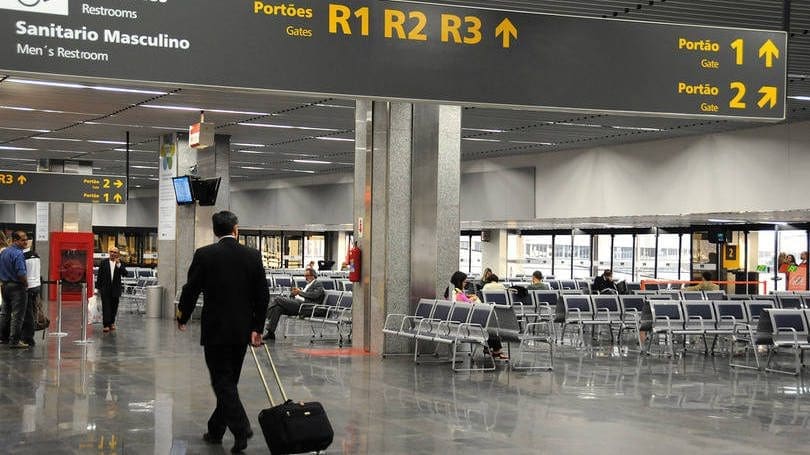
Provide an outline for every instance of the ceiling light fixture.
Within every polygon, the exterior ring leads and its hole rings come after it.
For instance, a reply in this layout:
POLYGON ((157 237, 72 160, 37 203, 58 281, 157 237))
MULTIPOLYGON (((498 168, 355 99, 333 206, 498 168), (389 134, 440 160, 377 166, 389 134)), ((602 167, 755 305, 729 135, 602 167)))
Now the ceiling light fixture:
POLYGON ((508 141, 508 142, 516 144, 536 145, 551 146, 558 145, 555 143, 549 142, 545 142, 525 141, 508 141))
POLYGON ((49 130, 38 129, 20 128, 8 127, 0 126, 0 130, 1 129, 12 131, 16 131, 33 132, 47 133, 51 131, 49 130))
POLYGON ((338 129, 326 128, 312 127, 289 125, 268 124, 264 123, 246 123, 238 123, 238 125, 245 126, 260 127, 267 128, 290 129, 294 129, 310 131, 318 131, 335 132, 342 131, 338 129))
POLYGON ((28 80, 24 79, 10 78, 5 81, 9 82, 34 85, 47 86, 65 88, 84 89, 88 89, 104 91, 128 93, 148 94, 153 95, 164 95, 168 92, 160 91, 136 89, 101 86, 91 86, 75 83, 56 82, 44 81, 28 80))
POLYGON ((328 161, 315 160, 301 159, 292 160, 292 161, 297 163, 312 164, 332 164, 332 162, 328 161))
POLYGON ((282 171, 294 172, 301 173, 314 174, 315 172, 316 171, 310 170, 306 170, 288 169, 282 169, 282 171))
POLYGON ((501 133, 505 132, 505 130, 497 129, 490 129, 470 128, 462 128, 462 130, 467 131, 483 132, 488 133, 501 133))
POLYGON ((658 128, 645 127, 623 126, 611 126, 611 128, 623 130, 630 130, 645 131, 658 132, 663 130, 658 128))
POLYGON ((262 144, 244 143, 231 143, 231 145, 241 147, 264 147, 266 146, 262 144))
POLYGON ((499 140, 494 139, 478 138, 470 138, 464 137, 466 138, 462 138, 462 140, 470 141, 485 142, 502 142, 499 140))
POLYGON ((58 141, 77 142, 82 142, 82 140, 81 139, 71 138, 63 138, 49 137, 37 136, 32 138, 32 139, 39 140, 49 140, 58 141))
POLYGON ((333 141, 352 142, 356 141, 352 138, 353 139, 347 138, 327 137, 316 137, 316 139, 320 140, 333 141))
POLYGON ((787 98, 800 101, 810 101, 810 96, 788 96, 787 98))
POLYGON ((213 112, 214 113, 233 114, 244 115, 265 116, 270 115, 269 113, 261 112, 243 111, 226 109, 208 108, 204 108, 188 106, 155 105, 151 104, 144 104, 139 107, 169 110, 189 111, 196 112, 204 111, 207 113, 213 112))
POLYGON ((100 140, 87 140, 87 142, 94 143, 102 144, 115 145, 124 145, 128 144, 124 141, 101 140, 100 140))
MULTIPOLYGON (((8 146, 0 145, 0 150, 6 150, 27 151, 35 151, 39 149, 34 148, 18 147, 12 146, 8 146)), ((12 159, 10 158, 9 158, 7 159, 12 159)))

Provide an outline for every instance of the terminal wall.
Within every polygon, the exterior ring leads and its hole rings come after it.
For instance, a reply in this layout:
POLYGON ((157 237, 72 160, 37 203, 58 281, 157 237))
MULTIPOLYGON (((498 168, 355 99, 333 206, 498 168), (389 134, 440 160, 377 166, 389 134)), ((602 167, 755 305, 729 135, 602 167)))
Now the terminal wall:
POLYGON ((241 226, 259 227, 270 225, 341 224, 352 224, 353 212, 353 183, 334 183, 318 185, 292 186, 283 188, 249 189, 231 192, 231 210, 239 216, 241 226))
MULTIPOLYGON (((533 165, 536 169, 536 218, 564 218, 647 215, 655 214, 668 215, 737 211, 771 211, 810 208, 804 187, 810 176, 810 121, 785 125, 774 125, 732 132, 606 147, 593 148, 471 162, 464 164, 465 172, 477 172, 517 166, 533 165)), ((502 198, 508 196, 500 190, 502 198)))
POLYGON ((484 172, 471 172, 463 173, 461 177, 460 196, 461 221, 479 221, 517 219, 522 220, 535 218, 535 167, 530 167, 496 169, 484 172))

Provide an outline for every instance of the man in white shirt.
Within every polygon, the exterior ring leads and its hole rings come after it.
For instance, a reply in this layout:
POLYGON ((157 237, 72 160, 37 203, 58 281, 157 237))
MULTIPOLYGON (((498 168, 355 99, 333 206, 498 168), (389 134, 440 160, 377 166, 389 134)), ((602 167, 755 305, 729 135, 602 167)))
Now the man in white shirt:
POLYGON ((30 247, 24 249, 23 252, 26 265, 27 277, 27 304, 22 327, 21 340, 31 346, 35 346, 34 335, 35 330, 34 323, 34 307, 39 298, 41 289, 41 260, 37 253, 32 251, 30 247))

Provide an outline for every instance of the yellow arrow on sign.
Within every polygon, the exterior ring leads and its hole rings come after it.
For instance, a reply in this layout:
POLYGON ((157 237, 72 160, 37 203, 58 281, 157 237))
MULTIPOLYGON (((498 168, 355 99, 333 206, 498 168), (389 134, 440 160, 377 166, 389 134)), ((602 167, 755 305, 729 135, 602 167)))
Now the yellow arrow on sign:
POLYGON ((114 183, 114 186, 117 188, 121 188, 123 185, 124 184, 120 179, 116 179, 114 183))
POLYGON ((117 445, 117 441, 116 440, 115 435, 112 435, 110 439, 109 446, 110 449, 115 449, 117 445))
POLYGON ((122 200, 122 196, 120 194, 116 193, 113 197, 113 199, 116 203, 120 203, 122 200))
POLYGON ((517 39, 518 35, 518 31, 514 24, 506 17, 495 29, 496 37, 502 36, 503 40, 503 48, 510 48, 510 44, 511 38, 517 39))
POLYGON ((765 65, 767 69, 773 66, 773 58, 779 58, 779 50, 777 46, 776 46, 770 38, 760 47, 758 54, 760 58, 765 57, 765 65))
POLYGON ((21 175, 17 177, 18 184, 20 185, 24 185, 27 181, 28 179, 23 175, 21 175))
POLYGON ((758 102, 759 108, 764 108, 765 105, 769 103, 769 109, 773 109, 777 103, 777 99, 778 91, 777 87, 769 86, 764 86, 757 92, 763 95, 761 99, 758 102))

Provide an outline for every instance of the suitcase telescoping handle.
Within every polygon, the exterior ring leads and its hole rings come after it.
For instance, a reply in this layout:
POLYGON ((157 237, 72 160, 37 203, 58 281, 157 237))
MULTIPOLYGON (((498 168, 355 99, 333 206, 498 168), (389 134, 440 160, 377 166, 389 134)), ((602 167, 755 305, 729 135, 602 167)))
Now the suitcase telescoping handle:
MULTIPOLYGON (((259 375, 261 379, 271 406, 276 406, 269 388, 262 368, 255 351, 257 349, 251 345, 250 349, 256 365, 259 375)), ((282 384, 274 362, 267 346, 263 343, 263 347, 269 360, 270 366, 281 394, 283 402, 287 402, 287 396, 282 384)))

